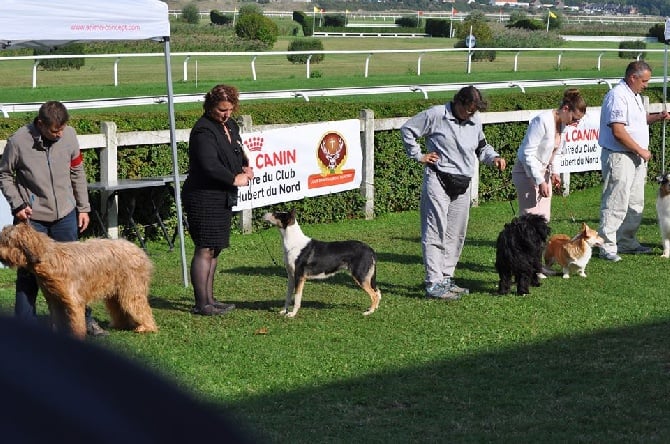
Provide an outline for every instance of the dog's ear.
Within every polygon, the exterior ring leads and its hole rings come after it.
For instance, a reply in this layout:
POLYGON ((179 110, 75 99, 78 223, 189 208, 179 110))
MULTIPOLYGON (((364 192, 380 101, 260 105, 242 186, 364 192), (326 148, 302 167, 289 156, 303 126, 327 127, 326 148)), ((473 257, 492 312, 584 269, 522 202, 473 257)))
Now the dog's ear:
POLYGON ((39 256, 35 255, 30 249, 26 247, 24 250, 24 252, 26 259, 27 263, 31 265, 34 265, 40 262, 40 260, 39 256))

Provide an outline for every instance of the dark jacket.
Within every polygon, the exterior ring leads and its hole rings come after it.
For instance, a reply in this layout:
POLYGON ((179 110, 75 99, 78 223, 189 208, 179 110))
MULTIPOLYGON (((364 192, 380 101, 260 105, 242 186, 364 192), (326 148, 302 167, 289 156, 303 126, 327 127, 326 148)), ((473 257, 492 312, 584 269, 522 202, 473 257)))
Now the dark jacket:
POLYGON ((243 172, 243 167, 248 165, 248 161, 245 157, 239 127, 234 120, 230 119, 225 123, 231 135, 232 142, 229 142, 222 126, 204 114, 196 123, 191 131, 189 141, 189 166, 188 175, 184 185, 184 193, 197 189, 206 190, 223 190, 236 195, 238 190, 233 184, 235 176, 243 172))

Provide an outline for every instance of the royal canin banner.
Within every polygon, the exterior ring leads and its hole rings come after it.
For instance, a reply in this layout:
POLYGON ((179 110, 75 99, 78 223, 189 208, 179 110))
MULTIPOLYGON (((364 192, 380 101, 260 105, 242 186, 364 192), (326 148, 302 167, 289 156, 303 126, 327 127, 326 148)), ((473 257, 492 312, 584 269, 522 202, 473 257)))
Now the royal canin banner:
POLYGON ((360 121, 356 119, 318 123, 241 134, 250 166, 254 169, 255 176, 248 186, 238 188, 238 204, 232 209, 236 211, 267 206, 273 204, 360 188, 362 180, 362 152, 360 140, 360 121))
POLYGON ((567 125, 561 137, 562 143, 554 160, 554 171, 558 173, 565 173, 601 170, 601 164, 600 159, 601 151, 601 147, 598 143, 599 130, 600 126, 600 109, 588 109, 585 115, 577 125, 567 125))

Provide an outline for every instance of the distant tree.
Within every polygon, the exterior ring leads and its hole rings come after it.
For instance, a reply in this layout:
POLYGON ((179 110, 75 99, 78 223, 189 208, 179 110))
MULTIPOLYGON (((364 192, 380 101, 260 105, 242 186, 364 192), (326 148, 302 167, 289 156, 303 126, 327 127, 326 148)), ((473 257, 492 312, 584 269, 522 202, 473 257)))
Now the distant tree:
POLYGON ((249 14, 263 15, 263 10, 258 4, 252 3, 246 3, 241 6, 238 12, 239 17, 249 14))
POLYGON ((665 42, 665 25, 663 24, 656 24, 650 28, 648 32, 649 36, 654 37, 656 37, 658 41, 662 43, 665 42))
POLYGON ((242 38, 250 40, 258 40, 271 47, 277 40, 279 29, 276 23, 269 18, 257 13, 246 13, 243 15, 241 14, 235 26, 235 31, 236 35, 242 38))
MULTIPOLYGON (((493 32, 486 22, 486 18, 483 12, 479 11, 472 11, 457 27, 456 31, 457 43, 453 46, 458 47, 466 47, 465 40, 471 33, 476 39, 476 47, 490 47, 493 40, 493 32)), ((496 51, 474 51, 471 59, 475 61, 484 60, 493 61, 496 57, 496 51)))
POLYGON ((522 10, 516 9, 510 12, 509 21, 510 25, 512 23, 518 22, 516 21, 527 19, 528 17, 527 13, 522 10))
POLYGON ((227 25, 233 22, 233 15, 227 15, 217 10, 210 10, 210 20, 212 24, 219 25, 227 25))
MULTIPOLYGON (((301 51, 318 50, 323 51, 324 49, 322 40, 314 38, 303 38, 294 40, 288 45, 288 51, 301 51)), ((310 55, 304 54, 289 55, 287 57, 288 61, 294 64, 306 64, 309 56, 310 55)), ((310 63, 320 63, 324 58, 324 54, 314 54, 310 59, 310 63)))
POLYGON ((346 27, 346 16, 339 14, 329 14, 324 16, 324 27, 346 27))
POLYGON ((557 30, 561 28, 564 21, 563 14, 551 11, 548 11, 546 15, 544 16, 545 24, 549 21, 549 30, 557 30))
POLYGON ((637 59, 638 55, 641 59, 645 59, 645 52, 639 50, 645 50, 647 46, 646 42, 640 41, 624 41, 619 43, 619 50, 618 57, 626 59, 637 59))
POLYGON ((510 23, 505 27, 510 28, 515 28, 528 30, 532 31, 537 30, 544 29, 545 25, 538 20, 534 20, 529 18, 525 18, 510 23))
MULTIPOLYGON (((73 69, 79 70, 81 67, 85 65, 85 58, 73 58, 69 59, 41 59, 38 66, 47 71, 61 71, 73 69)), ((73 43, 60 47, 47 50, 34 49, 34 55, 51 55, 74 54, 84 54, 85 48, 84 44, 78 43, 73 43)))
POLYGON ((425 33, 429 34, 432 37, 449 37, 450 25, 451 27, 449 20, 441 19, 427 18, 425 28, 425 33))
POLYGON ((196 2, 192 2, 185 5, 182 9, 182 20, 190 24, 198 24, 200 20, 200 15, 199 10, 196 2))
POLYGON ((484 13, 480 11, 474 11, 466 17, 461 23, 457 25, 456 36, 459 39, 465 39, 470 34, 470 30, 472 29, 472 33, 476 38, 478 44, 485 45, 491 42, 493 35, 491 28, 487 25, 484 13))
POLYGON ((417 28, 419 25, 417 16, 413 15, 411 16, 406 16, 400 17, 395 20, 395 24, 399 26, 399 27, 412 28, 417 28))

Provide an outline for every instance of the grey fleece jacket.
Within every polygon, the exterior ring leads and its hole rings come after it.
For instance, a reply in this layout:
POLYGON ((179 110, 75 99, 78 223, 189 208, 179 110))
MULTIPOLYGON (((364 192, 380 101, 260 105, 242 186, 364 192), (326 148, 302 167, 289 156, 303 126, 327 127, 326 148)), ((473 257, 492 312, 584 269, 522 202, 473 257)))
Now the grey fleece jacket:
POLYGON ((35 124, 31 123, 19 129, 8 140, 0 161, 0 189, 8 201, 13 214, 28 206, 32 207, 32 218, 39 221, 50 222, 60 219, 68 214, 76 208, 79 212, 90 212, 86 175, 76 133, 73 128, 66 126, 61 139, 46 147, 35 124))

